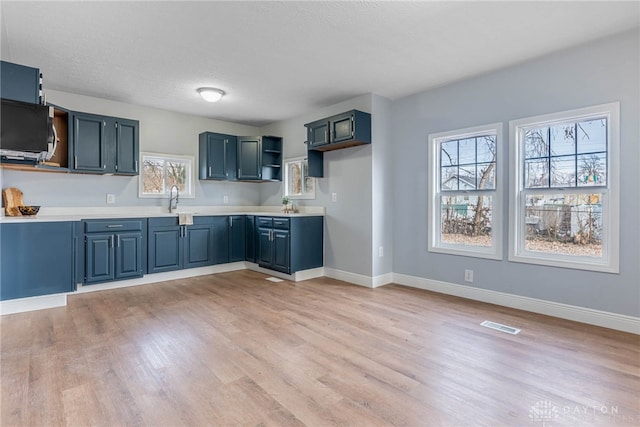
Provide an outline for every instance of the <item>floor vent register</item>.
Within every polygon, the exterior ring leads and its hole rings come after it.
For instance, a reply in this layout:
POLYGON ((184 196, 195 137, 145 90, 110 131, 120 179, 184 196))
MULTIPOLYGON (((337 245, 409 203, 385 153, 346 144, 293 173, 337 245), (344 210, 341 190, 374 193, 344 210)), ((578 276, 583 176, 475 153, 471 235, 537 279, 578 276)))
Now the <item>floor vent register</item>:
POLYGON ((515 335, 519 333, 521 329, 489 321, 485 321, 481 323, 481 327, 482 326, 493 329, 503 332, 515 335))

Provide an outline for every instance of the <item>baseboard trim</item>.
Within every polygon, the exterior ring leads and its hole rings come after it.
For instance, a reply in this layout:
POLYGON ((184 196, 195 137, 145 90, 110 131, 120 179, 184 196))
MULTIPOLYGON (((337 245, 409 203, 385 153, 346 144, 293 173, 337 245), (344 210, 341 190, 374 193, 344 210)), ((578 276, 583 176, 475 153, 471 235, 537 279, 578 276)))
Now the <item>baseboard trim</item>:
POLYGON ((381 286, 382 286, 393 283, 394 278, 394 274, 392 273, 388 273, 383 275, 375 276, 372 279, 372 287, 375 288, 381 286))
POLYGON ((324 276, 343 281, 353 284, 370 288, 374 288, 393 283, 393 273, 388 273, 381 275, 372 277, 344 271, 325 267, 324 270, 324 276))
POLYGON ((256 264, 247 261, 146 275, 141 278, 93 285, 78 286, 77 292, 38 296, 11 300, 0 301, 0 315, 5 315, 50 308, 67 306, 67 295, 113 289, 167 281, 212 274, 248 269, 292 281, 299 281, 324 276, 369 288, 373 288, 392 283, 494 304, 612 329, 640 335, 640 318, 576 306, 478 288, 396 273, 390 273, 373 277, 325 267, 301 271, 290 275, 262 268, 256 264))
POLYGON ((0 315, 5 315, 51 308, 62 307, 66 306, 67 302, 67 293, 62 293, 60 294, 55 294, 31 297, 0 301, 0 315))
POLYGON ((344 281, 349 283, 369 288, 373 288, 373 277, 358 274, 335 269, 325 267, 325 276, 331 278, 338 280, 344 281))
POLYGON ((636 334, 640 334, 640 318, 571 305, 526 297, 473 287, 394 273, 393 278, 394 283, 407 286, 494 304, 579 322, 636 334))

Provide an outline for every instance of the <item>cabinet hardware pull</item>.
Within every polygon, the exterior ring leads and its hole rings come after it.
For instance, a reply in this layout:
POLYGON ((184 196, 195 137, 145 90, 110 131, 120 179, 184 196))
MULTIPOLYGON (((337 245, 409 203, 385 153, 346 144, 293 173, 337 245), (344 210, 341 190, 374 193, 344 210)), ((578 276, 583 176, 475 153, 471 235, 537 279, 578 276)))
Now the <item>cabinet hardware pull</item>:
POLYGON ((123 224, 111 224, 107 225, 107 228, 120 228, 124 226, 123 224))
POLYGON ((135 160, 134 165, 134 171, 137 172, 138 170, 138 160, 135 160))
POLYGON ((77 164, 78 164, 77 160, 77 156, 74 156, 74 169, 77 169, 77 164))
POLYGON ((120 247, 120 235, 117 235, 117 247, 120 247))
POLYGON ((113 247, 113 236, 109 236, 109 247, 113 247))
POLYGON ((209 170, 209 174, 211 177, 212 173, 212 168, 210 165, 209 170))
POLYGON ((325 129, 324 134, 324 141, 326 144, 327 140, 327 132, 325 129))
POLYGON ((234 227, 233 226, 233 217, 230 216, 229 218, 230 224, 230 228, 234 227))

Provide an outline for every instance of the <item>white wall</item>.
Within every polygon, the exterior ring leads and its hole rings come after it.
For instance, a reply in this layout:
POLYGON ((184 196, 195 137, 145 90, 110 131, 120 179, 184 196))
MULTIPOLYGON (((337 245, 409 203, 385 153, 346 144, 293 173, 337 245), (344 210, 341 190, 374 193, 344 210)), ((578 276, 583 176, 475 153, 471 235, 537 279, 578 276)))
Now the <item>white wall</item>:
MULTIPOLYGON (((400 99, 393 103, 394 169, 394 208, 393 212, 394 252, 394 272, 432 280, 469 285, 463 282, 464 269, 474 269, 474 287, 632 316, 640 317, 640 245, 638 239, 639 220, 640 144, 640 36, 637 30, 546 56, 512 67, 400 99), (508 262, 506 250, 502 260, 497 261, 427 252, 427 211, 426 190, 430 175, 428 168, 427 139, 428 134, 498 122, 502 122, 507 136, 509 120, 606 103, 620 100, 621 116, 621 156, 620 273, 610 274, 508 262)), ((508 173, 504 170, 499 172, 505 204, 504 217, 508 219, 508 173)), ((503 225, 504 247, 507 248, 508 220, 503 225)))
MULTIPOLYGON (((75 111, 135 119, 140 121, 140 152, 145 151, 193 156, 197 169, 198 153, 198 136, 200 132, 209 131, 239 135, 258 135, 260 131, 258 128, 194 116, 51 90, 46 90, 47 102, 75 111)), ((86 206, 98 207, 106 204, 106 194, 111 193, 116 195, 116 204, 111 206, 163 206, 167 204, 167 199, 138 199, 138 177, 22 172, 2 169, 2 187, 17 187, 24 192, 25 203, 52 207, 71 206, 79 207, 86 206)), ((196 169, 195 190, 196 199, 181 198, 181 205, 222 205, 224 195, 229 195, 229 205, 259 205, 259 184, 249 183, 198 180, 196 169)))

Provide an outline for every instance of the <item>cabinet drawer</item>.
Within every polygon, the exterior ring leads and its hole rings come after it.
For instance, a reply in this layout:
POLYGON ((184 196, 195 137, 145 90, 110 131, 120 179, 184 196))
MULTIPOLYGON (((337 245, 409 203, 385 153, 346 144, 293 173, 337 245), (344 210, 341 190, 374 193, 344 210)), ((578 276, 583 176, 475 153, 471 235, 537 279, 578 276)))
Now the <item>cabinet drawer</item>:
POLYGON ((163 217, 149 218, 148 221, 149 228, 157 227, 178 226, 178 217, 176 216, 174 217, 163 217))
POLYGON ((131 231, 138 231, 142 230, 143 226, 143 220, 121 220, 119 221, 110 220, 106 221, 85 221, 85 233, 102 232, 108 232, 131 231))
POLYGON ((287 218, 273 218, 273 227, 277 229, 289 229, 290 227, 290 220, 287 218))
POLYGON ((269 217, 258 217, 257 220, 257 227, 262 228, 272 228, 273 226, 273 218, 269 217))

